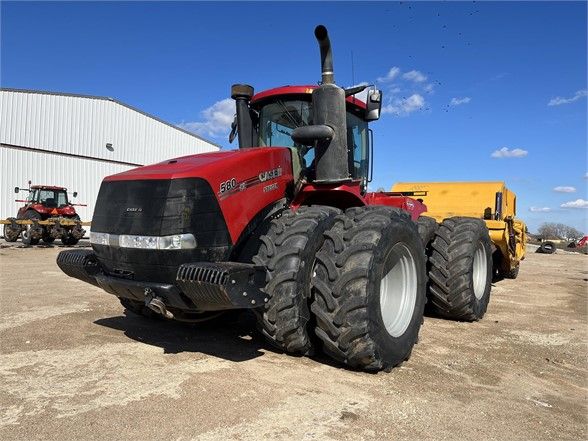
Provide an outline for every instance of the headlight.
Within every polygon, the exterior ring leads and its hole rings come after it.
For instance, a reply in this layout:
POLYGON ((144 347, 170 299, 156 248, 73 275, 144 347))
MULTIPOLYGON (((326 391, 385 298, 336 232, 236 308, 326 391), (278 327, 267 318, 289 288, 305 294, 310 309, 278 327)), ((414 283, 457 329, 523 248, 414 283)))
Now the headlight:
POLYGON ((191 234, 179 234, 181 235, 161 236, 163 237, 153 236, 125 235, 119 235, 119 246, 124 248, 147 249, 172 250, 177 249, 192 249, 196 248, 196 238, 191 234))
POLYGON ((157 249, 158 238, 153 236, 122 235, 119 235, 119 246, 125 248, 151 249, 157 249))
POLYGON ((108 233, 104 233, 94 232, 90 231, 90 243, 100 245, 109 245, 110 240, 110 236, 108 233))
POLYGON ((184 234, 165 236, 152 236, 130 235, 118 235, 106 233, 90 232, 90 241, 92 244, 126 248, 141 249, 164 250, 187 249, 192 249, 196 248, 197 244, 196 240, 193 234, 184 234))
POLYGON ((158 249, 191 249, 196 248, 196 241, 195 237, 191 234, 182 234, 180 235, 175 235, 169 236, 159 237, 158 245, 158 249))

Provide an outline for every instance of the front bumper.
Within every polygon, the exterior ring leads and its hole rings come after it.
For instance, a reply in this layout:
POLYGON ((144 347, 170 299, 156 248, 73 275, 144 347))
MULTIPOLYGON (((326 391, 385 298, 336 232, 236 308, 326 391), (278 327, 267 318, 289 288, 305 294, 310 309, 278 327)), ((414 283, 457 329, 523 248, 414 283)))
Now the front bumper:
POLYGON ((198 262, 179 265, 174 284, 142 281, 113 276, 106 273, 91 250, 68 250, 60 252, 57 258, 57 264, 64 273, 70 276, 102 288, 106 292, 122 298, 148 303, 157 297, 167 308, 197 312, 261 307, 268 300, 262 290, 265 285, 266 272, 264 267, 251 264, 231 262, 198 262))

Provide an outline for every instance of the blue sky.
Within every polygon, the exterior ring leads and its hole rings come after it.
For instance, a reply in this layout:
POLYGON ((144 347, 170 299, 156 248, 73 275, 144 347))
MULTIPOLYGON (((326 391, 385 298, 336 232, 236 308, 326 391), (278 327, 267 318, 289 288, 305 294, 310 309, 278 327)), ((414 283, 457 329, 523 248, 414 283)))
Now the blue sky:
POLYGON ((342 87, 365 81, 378 84, 384 91, 387 112, 372 127, 375 133, 375 163, 373 188, 389 188, 396 181, 504 180, 518 195, 519 216, 527 221, 532 232, 543 221, 563 222, 588 232, 587 208, 561 208, 565 204, 587 206, 587 10, 585 2, 485 2, 203 3, 95 3, 1 3, 1 86, 111 96, 169 121, 196 131, 226 147, 227 122, 232 119, 233 108, 227 99, 231 83, 250 83, 258 90, 286 84, 313 84, 319 80, 319 57, 312 31, 319 22, 327 26, 333 43, 336 80, 342 87), (355 78, 351 74, 351 52, 354 58, 355 78))

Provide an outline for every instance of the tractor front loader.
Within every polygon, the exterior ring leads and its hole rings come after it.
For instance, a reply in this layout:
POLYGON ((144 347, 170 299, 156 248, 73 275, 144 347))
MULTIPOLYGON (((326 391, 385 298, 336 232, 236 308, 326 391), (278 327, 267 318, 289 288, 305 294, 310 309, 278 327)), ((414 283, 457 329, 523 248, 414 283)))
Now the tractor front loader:
POLYGON ((325 26, 314 29, 321 55, 322 80, 319 86, 286 86, 255 93, 252 86, 235 84, 230 93, 236 104, 236 114, 229 140, 238 139, 239 149, 181 157, 104 178, 92 220, 91 249, 60 252, 57 263, 66 274, 91 283, 120 298, 125 308, 140 314, 153 311, 166 318, 181 320, 206 320, 227 309, 250 309, 255 313, 259 328, 270 344, 290 354, 311 354, 319 347, 334 359, 357 369, 378 370, 391 368, 409 358, 423 321, 428 277, 438 280, 438 299, 445 304, 447 316, 462 320, 477 320, 483 316, 489 299, 491 275, 491 244, 486 225, 479 219, 457 217, 439 228, 432 218, 421 217, 427 206, 410 196, 367 192, 373 158, 369 122, 379 119, 383 93, 369 88, 366 103, 354 97, 368 86, 345 89, 335 84, 331 46, 325 26), (432 241, 437 253, 428 259, 437 262, 436 270, 427 274, 426 246, 432 241))

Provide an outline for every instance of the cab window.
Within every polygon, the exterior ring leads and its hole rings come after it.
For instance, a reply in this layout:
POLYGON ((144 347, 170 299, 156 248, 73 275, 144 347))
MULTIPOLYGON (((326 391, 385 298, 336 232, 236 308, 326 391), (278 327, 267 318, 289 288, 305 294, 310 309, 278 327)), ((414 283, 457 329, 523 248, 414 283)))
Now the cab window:
POLYGON ((56 206, 60 207, 64 206, 68 204, 66 192, 62 191, 48 190, 39 190, 38 202, 46 204, 48 200, 51 205, 56 204, 56 206))
POLYGON ((368 123, 357 116, 347 111, 347 140, 350 158, 350 164, 353 164, 350 171, 351 174, 354 179, 360 179, 367 178, 368 174, 369 165, 368 150, 368 123))
POLYGON ((291 135, 295 128, 312 124, 311 119, 311 103, 307 101, 297 100, 277 100, 274 102, 263 106, 260 112, 259 121, 259 146, 301 147, 293 142, 291 135))

